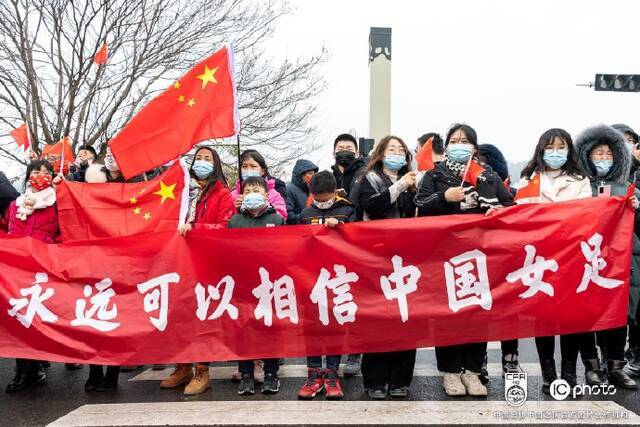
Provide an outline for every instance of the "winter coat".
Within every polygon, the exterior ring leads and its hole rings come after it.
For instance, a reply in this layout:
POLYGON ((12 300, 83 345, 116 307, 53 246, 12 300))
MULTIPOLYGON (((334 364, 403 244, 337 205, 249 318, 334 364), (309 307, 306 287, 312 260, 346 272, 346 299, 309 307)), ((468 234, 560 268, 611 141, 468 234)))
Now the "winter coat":
MULTIPOLYGON (((276 179, 266 179, 268 191, 268 201, 271 206, 275 208, 276 212, 279 213, 285 220, 287 217, 287 208, 285 200, 281 194, 276 190, 276 179)), ((235 202, 241 192, 240 189, 240 183, 238 182, 234 189, 231 193, 232 199, 235 202)))
POLYGON ((285 203, 287 202, 286 187, 286 183, 280 179, 268 175, 268 176, 264 177, 268 180, 272 180, 275 182, 274 187, 276 191, 280 194, 285 203))
POLYGON ((90 165, 88 164, 80 165, 72 164, 69 168, 69 174, 64 178, 68 181, 81 182, 85 182, 85 176, 86 172, 90 165))
POLYGON ((505 187, 501 179, 490 167, 486 167, 484 172, 479 176, 475 187, 466 181, 463 185, 467 197, 464 202, 450 202, 446 201, 444 194, 449 188, 461 186, 462 178, 456 173, 450 170, 444 161, 436 164, 435 168, 425 174, 415 199, 415 203, 421 216, 429 216, 476 213, 484 213, 494 206, 510 206, 515 204, 512 195, 505 187))
POLYGON ((508 164, 502 152, 495 146, 491 144, 480 144, 478 147, 479 155, 485 158, 487 163, 495 173, 497 173, 505 186, 514 197, 516 193, 516 189, 510 186, 510 178, 508 164))
POLYGON ((357 218, 355 209, 353 205, 350 201, 339 196, 336 196, 334 203, 329 209, 321 209, 313 204, 305 208, 300 215, 300 224, 325 224, 327 219, 334 218, 340 222, 338 223, 346 223, 355 222, 357 218))
POLYGON ((196 205, 196 210, 194 222, 194 229, 204 228, 205 229, 212 229, 227 228, 228 223, 230 218, 234 215, 236 211, 234 203, 231 197, 230 189, 218 180, 206 194, 202 194, 196 205))
MULTIPOLYGON (((345 172, 341 172, 337 164, 334 164, 331 168, 337 183, 337 189, 343 189, 350 200, 354 200, 352 193, 352 188, 355 180, 359 177, 363 175, 366 167, 365 159, 361 158, 357 158, 343 170, 345 172)), ((354 198, 358 200, 358 197, 354 198)))
MULTIPOLYGON (((626 142, 622 134, 611 127, 602 125, 587 129, 576 138, 576 149, 584 170, 588 173, 591 184, 592 197, 598 197, 599 187, 604 185, 611 186, 611 196, 623 196, 627 194, 628 188, 632 183, 629 179, 632 166, 632 156, 627 147, 626 142), (602 144, 608 145, 613 155, 613 164, 606 176, 598 177, 595 167, 589 158, 590 153, 594 147, 602 144)), ((640 301, 640 238, 634 232, 632 244, 632 257, 630 291, 630 298, 628 310, 628 317, 634 320, 637 308, 640 301)), ((636 197, 640 198, 640 192, 636 189, 636 197)), ((636 210, 636 221, 640 216, 636 210)))
POLYGON ((364 214, 363 220, 402 218, 415 217, 414 191, 410 191, 404 186, 404 182, 401 178, 406 172, 398 174, 398 180, 394 183, 391 178, 382 172, 374 171, 369 171, 361 180, 359 186, 359 202, 364 214))
POLYGON ((23 221, 17 218, 18 205, 13 200, 6 214, 6 219, 8 231, 8 235, 20 237, 28 236, 52 244, 59 233, 59 226, 56 205, 36 210, 23 221))
MULTIPOLYGON (((565 173, 553 179, 547 171, 540 174, 540 203, 552 203, 592 197, 590 182, 588 178, 583 178, 571 176, 565 173)), ((529 184, 530 179, 522 178, 515 187, 519 189, 525 187, 529 184)), ((517 203, 524 203, 521 200, 517 203)))
POLYGON ((318 168, 315 164, 308 160, 300 159, 296 161, 292 174, 291 182, 286 185, 287 224, 296 224, 300 223, 299 215, 305 209, 309 195, 309 189, 307 184, 303 181, 302 176, 305 173, 311 171, 317 172, 318 168))
POLYGON ((12 185, 4 173, 0 172, 0 217, 1 219, 4 215, 11 202, 15 200, 19 195, 18 191, 12 185))
POLYGON ((271 206, 267 208, 256 217, 252 216, 246 212, 237 213, 229 220, 228 229, 239 228, 274 227, 284 225, 285 222, 281 215, 271 206))

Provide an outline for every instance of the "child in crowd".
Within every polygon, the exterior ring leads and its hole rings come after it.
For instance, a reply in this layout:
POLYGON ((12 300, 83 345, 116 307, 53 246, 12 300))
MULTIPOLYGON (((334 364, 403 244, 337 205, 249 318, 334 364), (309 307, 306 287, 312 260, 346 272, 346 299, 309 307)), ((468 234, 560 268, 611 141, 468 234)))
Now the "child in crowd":
MULTIPOLYGON (((356 221, 356 210, 350 201, 337 195, 337 183, 333 173, 326 171, 322 171, 313 176, 310 183, 310 190, 313 200, 312 204, 301 212, 299 221, 303 224, 321 224, 332 228, 339 224, 356 221)), ((308 377, 297 393, 300 399, 312 399, 319 393, 326 392, 326 399, 342 399, 343 393, 338 377, 338 371, 341 355, 326 355, 326 370, 322 371, 322 356, 311 356, 307 358, 308 377)))
MULTIPOLYGON (((268 203, 268 186, 264 178, 260 176, 252 176, 243 180, 242 191, 242 201, 240 212, 231 217, 227 228, 241 228, 272 227, 284 225, 285 219, 268 203)), ((262 388, 262 394, 276 394, 279 390, 280 384, 277 374, 279 367, 278 358, 264 359, 264 380, 262 388)), ((241 379, 238 391, 238 395, 253 395, 255 391, 254 360, 244 360, 239 362, 239 370, 241 374, 241 379)))

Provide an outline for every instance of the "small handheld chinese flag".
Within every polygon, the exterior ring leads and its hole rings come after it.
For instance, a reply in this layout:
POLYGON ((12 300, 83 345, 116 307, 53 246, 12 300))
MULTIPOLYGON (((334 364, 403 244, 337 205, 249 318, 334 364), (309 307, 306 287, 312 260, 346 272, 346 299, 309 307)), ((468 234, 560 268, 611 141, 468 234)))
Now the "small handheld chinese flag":
POLYGON ((94 56, 94 62, 99 65, 105 65, 107 61, 108 57, 108 46, 106 42, 101 45, 101 46, 94 56))
POLYGON ((514 200, 523 203, 531 203, 538 202, 540 197, 541 190, 540 179, 540 175, 536 173, 532 176, 527 185, 517 190, 514 200))
POLYGON ((64 175, 68 174, 69 170, 69 166, 73 163, 75 159, 72 147, 71 137, 67 136, 55 144, 45 146, 42 151, 42 158, 46 160, 49 155, 55 156, 56 160, 51 161, 56 174, 60 173, 64 175))
POLYGON ((486 170, 478 163, 475 160, 471 159, 465 173, 465 177, 463 181, 469 183, 475 187, 476 186, 478 177, 486 170))
POLYGON ((17 128, 13 129, 10 134, 14 139, 19 147, 23 149, 26 153, 30 147, 29 130, 27 125, 28 124, 24 123, 17 128))
POLYGON ((230 46, 225 46, 195 66, 162 93, 150 101, 109 143, 110 148, 123 175, 127 179, 170 161, 187 152, 196 144, 208 139, 228 137, 237 133, 239 129, 234 79, 233 54, 230 46))
POLYGON ((417 165, 419 171, 428 171, 434 169, 434 163, 432 158, 433 148, 433 137, 430 137, 425 143, 418 153, 416 157, 417 165))

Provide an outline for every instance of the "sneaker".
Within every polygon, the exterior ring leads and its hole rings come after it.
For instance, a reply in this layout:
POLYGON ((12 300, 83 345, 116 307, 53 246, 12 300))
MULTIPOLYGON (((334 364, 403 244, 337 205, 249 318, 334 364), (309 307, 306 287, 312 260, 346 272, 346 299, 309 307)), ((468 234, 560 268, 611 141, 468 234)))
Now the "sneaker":
POLYGON ((404 398, 408 397, 409 393, 409 388, 405 386, 400 386, 402 387, 390 387, 389 392, 389 396, 393 398, 404 398))
POLYGON ((385 399, 387 394, 386 387, 374 387, 369 389, 368 389, 367 393, 370 399, 378 400, 382 400, 385 399))
POLYGON ((323 392, 325 387, 325 383, 320 369, 314 368, 308 368, 308 377, 304 383, 298 391, 298 398, 303 399, 312 399, 318 394, 323 392))
POLYGON ((251 374, 243 374, 238 388, 238 395, 255 395, 255 390, 254 379, 251 374))
POLYGON ((443 388, 447 396, 455 397, 459 396, 463 396, 467 394, 466 388, 461 381, 461 375, 454 373, 445 373, 443 377, 443 388))
POLYGON ((640 347, 635 347, 627 350, 625 356, 628 362, 626 369, 630 375, 640 376, 640 347))
POLYGON ((326 393, 326 398, 330 400, 338 400, 342 399, 344 395, 339 379, 338 372, 335 370, 328 370, 325 377, 324 381, 324 385, 326 393))
POLYGON ((505 354, 502 359, 502 363, 503 379, 506 373, 511 373, 509 374, 516 373, 524 373, 520 365, 518 360, 518 356, 514 354, 505 354))
POLYGON ((351 354, 347 356, 347 360, 343 368, 343 376, 354 376, 359 374, 361 369, 361 361, 362 355, 358 354, 351 354))
POLYGON ((280 386, 280 382, 276 374, 270 374, 266 374, 264 379, 264 383, 261 390, 263 394, 274 394, 278 393, 280 386))
POLYGON ((489 382, 488 365, 488 356, 486 352, 485 353, 482 365, 480 370, 479 377, 480 380, 482 384, 486 384, 489 382))
POLYGON ((463 373, 460 377, 460 379, 465 388, 468 395, 473 396, 487 396, 487 389, 485 385, 481 382, 480 378, 480 374, 475 373, 467 371, 463 373))
POLYGON ((255 361, 254 362, 254 378, 255 384, 260 385, 264 383, 264 375, 265 377, 264 368, 264 361, 262 360, 257 360, 255 361))
POLYGON ((193 370, 191 364, 177 364, 172 374, 167 378, 161 382, 160 387, 163 388, 172 388, 177 387, 183 385, 189 384, 193 377, 193 370))

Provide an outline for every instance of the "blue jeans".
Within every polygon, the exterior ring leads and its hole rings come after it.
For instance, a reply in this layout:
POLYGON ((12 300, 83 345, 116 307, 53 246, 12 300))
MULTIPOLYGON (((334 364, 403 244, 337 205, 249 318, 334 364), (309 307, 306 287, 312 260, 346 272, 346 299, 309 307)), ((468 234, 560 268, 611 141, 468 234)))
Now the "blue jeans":
MULTIPOLYGON (((330 356, 325 356, 326 360, 326 368, 330 370, 338 370, 341 359, 341 355, 336 355, 330 356)), ((322 356, 309 356, 307 359, 307 367, 311 368, 322 369, 322 356)))

